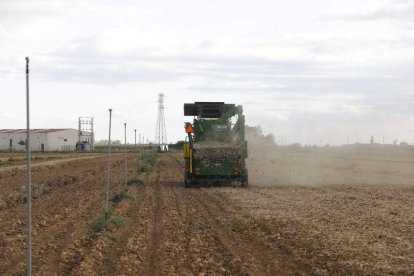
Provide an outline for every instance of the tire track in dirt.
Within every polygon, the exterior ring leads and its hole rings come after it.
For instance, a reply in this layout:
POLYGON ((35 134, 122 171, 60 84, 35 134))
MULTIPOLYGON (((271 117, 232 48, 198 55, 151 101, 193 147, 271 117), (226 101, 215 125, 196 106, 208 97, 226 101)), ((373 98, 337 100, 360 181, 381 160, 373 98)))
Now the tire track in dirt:
POLYGON ((168 154, 163 157, 167 159, 168 169, 162 171, 160 182, 165 191, 165 205, 170 207, 167 213, 166 219, 163 223, 164 233, 164 239, 165 243, 163 244, 164 258, 162 274, 192 275, 194 271, 191 266, 191 263, 195 263, 196 259, 192 258, 190 263, 189 260, 194 254, 188 255, 191 250, 191 243, 193 236, 194 221, 195 215, 194 213, 195 209, 187 202, 191 199, 189 193, 184 193, 183 185, 182 164, 175 155, 168 154))
MULTIPOLYGON (((276 273, 293 274, 293 267, 289 264, 288 266, 289 261, 285 260, 278 254, 274 254, 266 245, 266 241, 253 235, 246 235, 247 229, 252 230, 238 218, 234 218, 235 214, 228 210, 231 208, 234 212, 234 206, 229 206, 227 199, 223 197, 218 198, 210 194, 208 189, 194 189, 193 197, 201 206, 196 209, 205 211, 205 217, 216 223, 213 228, 219 240, 222 245, 234 259, 240 260, 250 258, 250 263, 260 263, 258 272, 250 268, 243 268, 239 271, 233 269, 233 272, 253 275, 258 273, 271 275, 276 273), (226 232, 223 222, 229 223, 227 229, 233 229, 230 233, 226 232), (263 259, 264 255, 262 255, 267 253, 267 259, 263 259), (276 260, 281 263, 275 264, 276 260), (254 243, 255 248, 251 247, 254 243), (216 218, 215 220, 211 218, 216 218), (233 230, 238 229, 238 231, 233 230)), ((183 165, 179 161, 175 155, 176 164, 183 170, 183 165)), ((243 189, 244 192, 249 189, 243 189)), ((193 202, 193 205, 198 204, 193 202)))
MULTIPOLYGON (((203 273, 214 274, 260 275, 264 274, 271 275, 282 272, 286 275, 292 268, 285 265, 275 263, 280 257, 269 250, 263 241, 255 237, 249 236, 244 237, 236 231, 242 232, 246 227, 234 220, 231 213, 225 210, 229 207, 217 202, 219 200, 206 193, 204 189, 184 189, 182 180, 183 164, 175 155, 167 155, 168 163, 172 168, 164 185, 170 195, 165 197, 166 205, 176 210, 176 216, 172 212, 170 221, 176 226, 174 234, 167 235, 166 241, 174 243, 178 250, 176 260, 177 266, 169 262, 169 256, 165 256, 165 262, 168 266, 164 266, 164 274, 171 272, 181 274, 203 273), (238 230, 225 232, 229 228, 238 228, 238 230), (187 259, 179 258, 185 255, 187 259), (226 221, 229 225, 226 228, 226 221), (252 242, 256 245, 251 246, 252 242)), ((172 227, 164 224, 163 228, 167 229, 172 227)), ((166 252, 170 252, 171 248, 167 247, 166 252)))
MULTIPOLYGON (((205 211, 205 219, 215 222, 211 225, 218 239, 222 245, 235 260, 242 260, 242 263, 254 263, 259 264, 259 267, 252 268, 244 267, 239 271, 233 271, 233 272, 253 275, 258 273, 272 275, 283 273, 284 275, 293 273, 292 265, 287 265, 288 261, 283 259, 280 254, 276 254, 269 249, 266 244, 266 240, 262 239, 250 234, 246 235, 247 230, 250 228, 242 222, 239 218, 235 218, 235 213, 228 210, 235 207, 227 204, 228 200, 223 197, 218 198, 208 192, 210 189, 194 189, 192 194, 197 203, 192 202, 193 206, 199 203, 200 207, 196 209, 205 211), (282 263, 276 264, 277 260, 282 263), (231 232, 225 230, 227 229, 231 229, 231 232), (224 223, 228 223, 226 228, 224 223), (254 243, 254 247, 250 246, 254 243)), ((178 160, 176 156, 172 156, 176 164, 177 169, 183 170, 183 164, 178 160)), ((244 192, 249 189, 243 189, 244 192)))
MULTIPOLYGON (((237 217, 243 214, 234 213, 228 210, 233 206, 227 204, 223 205, 226 201, 218 198, 211 194, 206 189, 202 189, 196 196, 196 200, 203 206, 207 217, 214 218, 212 226, 218 238, 223 245, 240 267, 240 273, 247 275, 290 275, 295 273, 294 270, 290 263, 285 260, 281 254, 277 254, 268 247, 266 242, 257 232, 251 231, 250 227, 237 217)), ((296 275, 299 271, 295 271, 296 275)))
POLYGON ((164 200, 161 189, 162 189, 161 185, 159 182, 160 176, 158 172, 155 181, 151 184, 153 192, 152 197, 154 201, 154 205, 152 217, 152 229, 151 238, 148 250, 148 262, 146 267, 144 271, 146 275, 158 275, 161 267, 160 263, 162 259, 161 256, 160 245, 162 238, 162 233, 163 229, 159 223, 162 219, 164 208, 164 200))

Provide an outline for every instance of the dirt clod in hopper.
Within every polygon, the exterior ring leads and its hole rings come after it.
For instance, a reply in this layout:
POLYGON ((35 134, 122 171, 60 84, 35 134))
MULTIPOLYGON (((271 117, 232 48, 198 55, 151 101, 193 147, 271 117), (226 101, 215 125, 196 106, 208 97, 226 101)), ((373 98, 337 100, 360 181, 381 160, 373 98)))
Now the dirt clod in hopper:
POLYGON ((197 144, 194 149, 194 158, 197 160, 210 162, 219 161, 237 161, 242 159, 242 151, 240 146, 235 144, 229 144, 207 143, 202 144, 197 144))

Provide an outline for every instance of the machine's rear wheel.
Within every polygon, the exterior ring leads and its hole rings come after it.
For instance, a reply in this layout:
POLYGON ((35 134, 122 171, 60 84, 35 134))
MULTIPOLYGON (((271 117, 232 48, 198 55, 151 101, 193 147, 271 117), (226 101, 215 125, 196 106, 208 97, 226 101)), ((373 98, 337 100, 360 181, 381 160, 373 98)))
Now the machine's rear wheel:
POLYGON ((241 187, 247 187, 248 185, 248 177, 247 173, 243 175, 241 179, 241 187))
POLYGON ((191 180, 187 177, 186 176, 184 180, 185 188, 191 188, 191 180))

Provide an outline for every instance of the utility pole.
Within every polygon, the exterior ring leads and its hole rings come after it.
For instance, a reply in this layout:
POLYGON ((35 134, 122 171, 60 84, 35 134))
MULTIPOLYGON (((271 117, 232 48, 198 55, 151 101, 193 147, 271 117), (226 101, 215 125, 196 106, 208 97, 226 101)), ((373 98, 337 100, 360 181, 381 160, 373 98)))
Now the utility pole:
MULTIPOLYGON (((134 143, 134 148, 135 156, 135 160, 137 160, 137 140, 136 142, 137 135, 136 131, 137 131, 135 128, 134 133, 135 138, 134 143)), ((135 180, 137 177, 136 166, 134 170, 135 172, 135 180)))
POLYGON ((150 142, 148 138, 147 141, 147 161, 149 165, 150 150, 150 142))
POLYGON ((139 167, 140 169, 139 171, 141 174, 142 170, 142 151, 141 138, 141 134, 139 134, 139 167))
POLYGON ((125 191, 127 188, 127 148, 126 131, 126 127, 127 123, 124 123, 124 136, 125 140, 124 147, 124 159, 125 163, 124 161, 125 167, 125 191))
POLYGON ((145 159, 146 153, 145 138, 143 135, 143 146, 144 154, 143 159, 145 159))
POLYGON ((26 104, 27 126, 26 156, 27 170, 27 213, 28 216, 27 221, 27 275, 31 276, 32 272, 32 198, 31 175, 31 160, 30 137, 30 104, 29 99, 30 101, 29 94, 29 57, 26 57, 26 104))
POLYGON ((109 200, 109 189, 110 175, 111 157, 111 123, 112 109, 109 109, 109 130, 108 149, 108 164, 106 189, 106 201, 105 216, 105 220, 107 220, 109 215, 109 208, 108 204, 109 200))

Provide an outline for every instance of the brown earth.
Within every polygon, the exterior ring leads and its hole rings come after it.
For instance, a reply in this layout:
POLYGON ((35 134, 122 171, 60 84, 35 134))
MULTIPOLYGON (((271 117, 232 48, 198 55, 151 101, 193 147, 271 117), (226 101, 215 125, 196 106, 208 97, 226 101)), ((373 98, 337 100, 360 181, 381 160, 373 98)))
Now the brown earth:
MULTIPOLYGON (((129 198, 113 205, 113 216, 124 223, 114 224, 107 230, 97 234, 90 226, 102 212, 104 207, 104 186, 106 179, 106 157, 78 160, 37 167, 33 173, 34 200, 33 205, 33 275, 208 275, 281 275, 300 274, 332 275, 413 274, 414 268, 414 172, 411 168, 414 160, 405 155, 384 158, 376 156, 368 158, 357 153, 305 152, 298 150, 280 150, 273 153, 251 153, 248 164, 251 182, 250 188, 216 187, 189 189, 183 187, 183 162, 181 153, 159 154, 152 172, 139 175, 144 184, 128 185, 129 198)), ((0 210, 0 275, 25 274, 25 204, 24 189, 25 171, 20 169, 0 171, 0 190, 4 203, 0 210)), ((111 196, 125 189, 123 155, 114 156, 111 178, 111 196)), ((130 155, 128 176, 134 177, 135 158, 130 155)))
MULTIPOLYGON (((51 164, 55 162, 62 162, 71 161, 77 159, 84 159, 93 158, 103 154, 98 153, 84 152, 81 153, 77 152, 57 152, 53 153, 31 152, 31 158, 33 166, 40 164, 51 164)), ((0 152, 0 170, 12 168, 24 168, 26 163, 26 152, 4 152, 0 152)))

